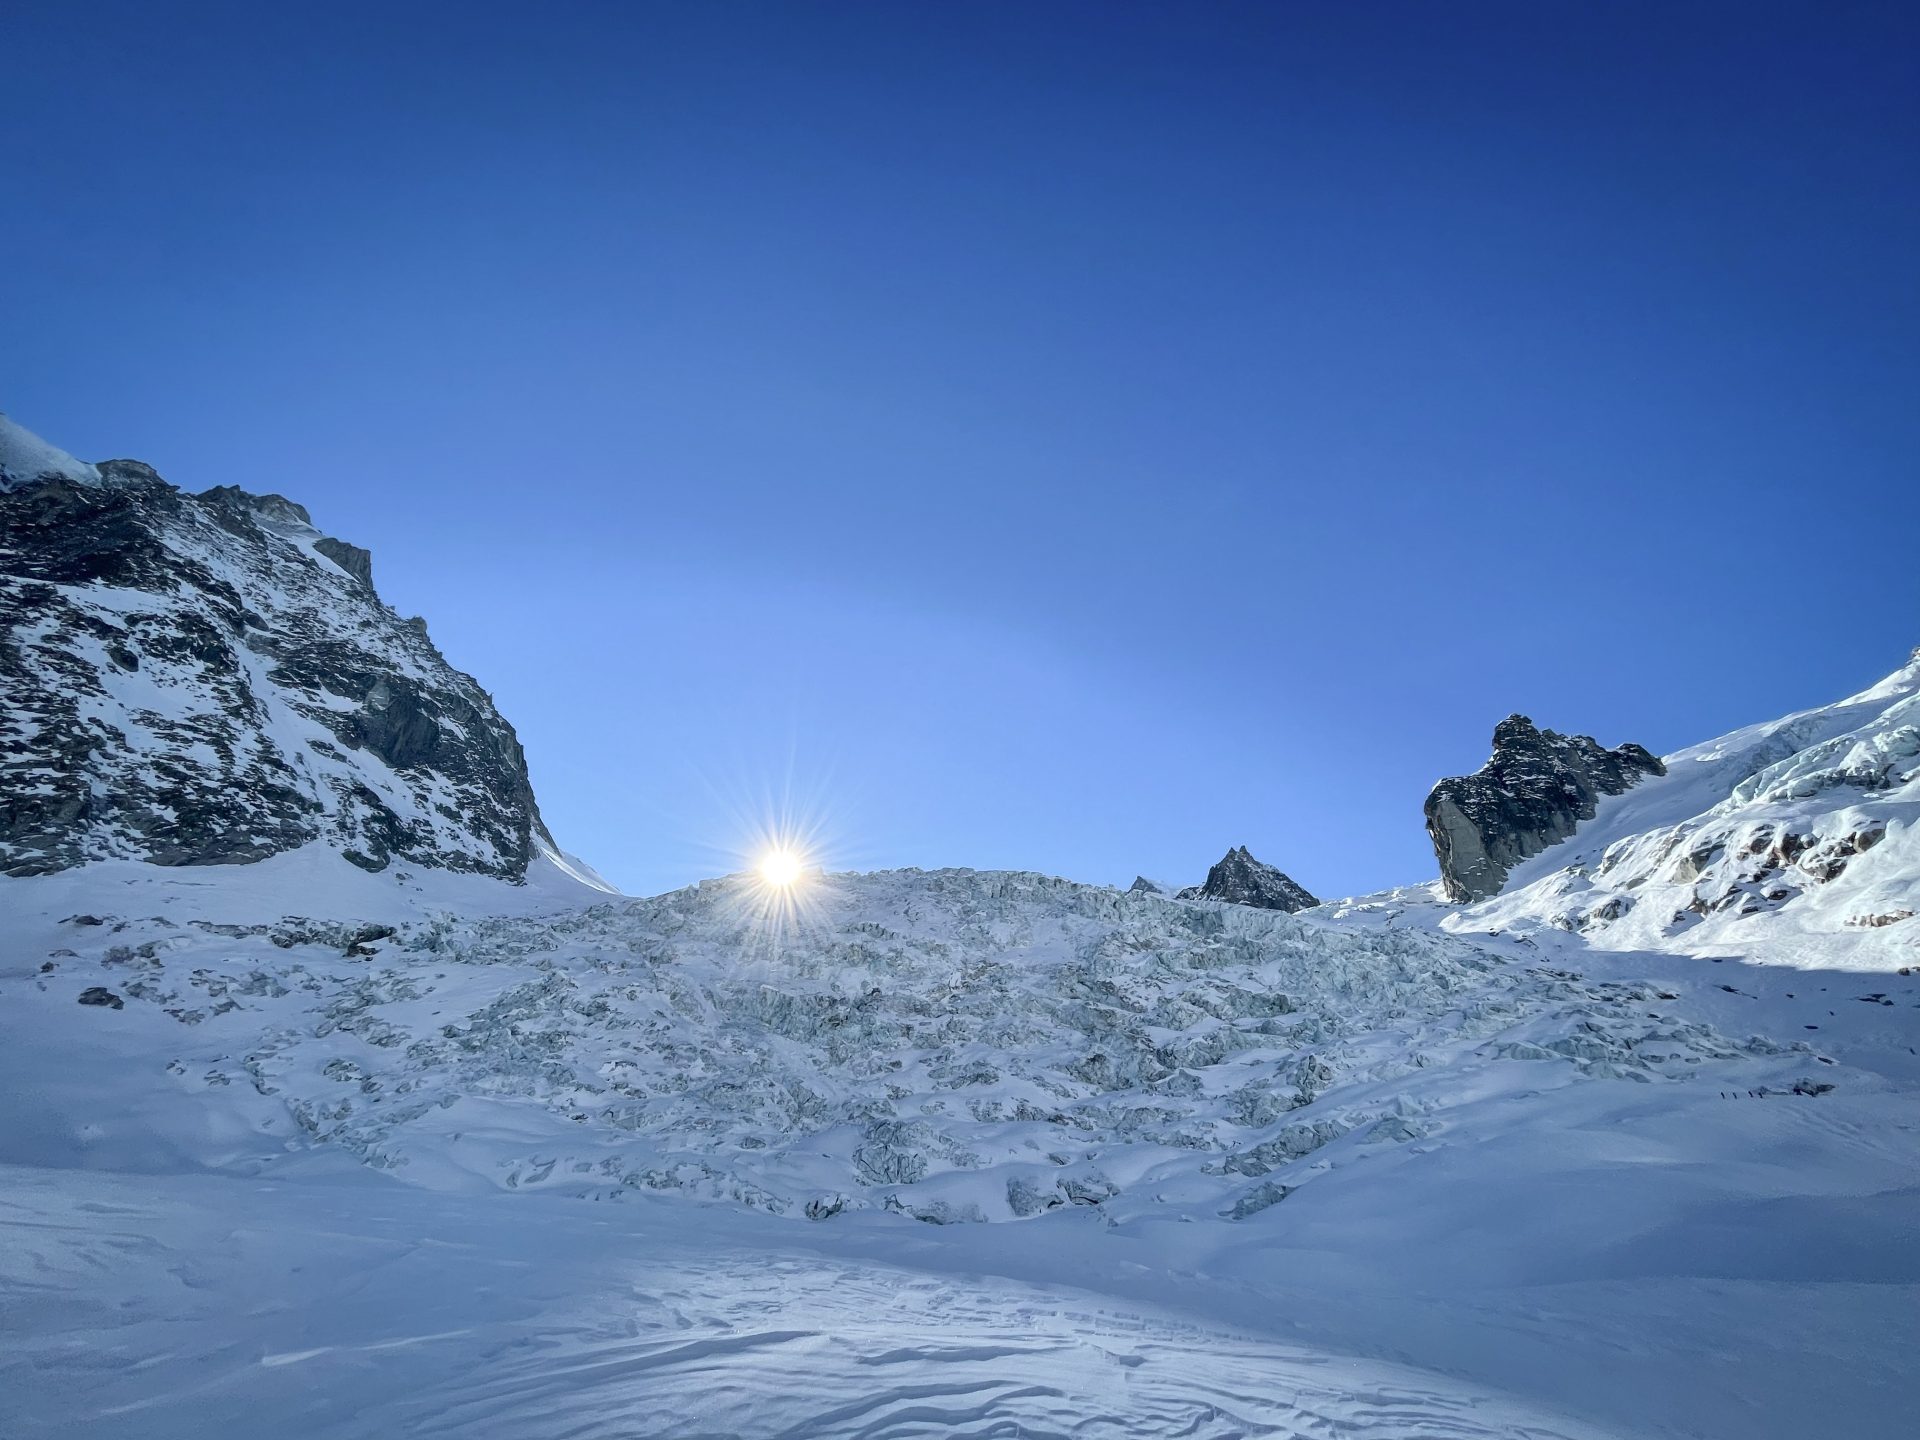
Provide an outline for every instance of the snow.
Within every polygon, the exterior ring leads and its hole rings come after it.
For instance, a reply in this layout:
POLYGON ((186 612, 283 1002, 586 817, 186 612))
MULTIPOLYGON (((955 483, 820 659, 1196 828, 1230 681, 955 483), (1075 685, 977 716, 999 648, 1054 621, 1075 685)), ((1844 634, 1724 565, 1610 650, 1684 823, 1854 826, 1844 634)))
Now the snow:
POLYGON ((1311 1434, 1584 1437, 1604 1434, 1480 1386, 1386 1361, 1337 1356, 1290 1338, 1199 1320, 1169 1303, 1120 1297, 1054 1275, 1095 1278, 1111 1240, 1084 1223, 1057 1228, 1046 1254, 1024 1254, 1013 1268, 959 1236, 918 1242, 910 1264, 890 1257, 895 1237, 852 1226, 807 1228, 661 1206, 611 1211, 537 1198, 439 1197, 370 1182, 257 1186, 197 1177, 158 1187, 119 1176, 0 1172, 0 1188, 27 1239, 0 1259, 0 1279, 32 1287, 0 1371, 18 1399, 16 1436, 73 1435, 74 1390, 91 1398, 85 1434, 161 1440, 270 1433, 317 1436, 1078 1436, 1311 1434), (111 1352, 90 1345, 99 1305, 116 1323, 111 1352), (1032 1280, 995 1272, 1029 1267, 1051 1275, 1032 1280), (42 1383, 48 1370, 67 1375, 64 1388, 42 1383))
POLYGON ((212 867, 161 867, 125 860, 101 861, 41 876, 9 878, 0 889, 0 909, 12 917, 63 917, 88 911, 155 917, 156 925, 204 918, 237 925, 274 921, 302 910, 314 915, 381 923, 413 922, 448 913, 502 916, 548 914, 607 900, 612 890, 589 870, 578 872, 560 852, 538 856, 519 885, 477 874, 411 866, 402 861, 377 874, 352 865, 321 841, 245 865, 212 867))
POLYGON ((1919 1298, 1913 981, 1868 1004, 1859 978, 1592 951, 1573 934, 1455 939, 1435 929, 1421 891, 1305 917, 960 870, 835 877, 783 943, 752 943, 744 878, 637 902, 583 888, 556 867, 524 888, 464 875, 370 876, 313 847, 254 866, 170 875, 123 863, 6 883, 14 946, 3 981, 18 1035, 0 1057, 0 1085, 25 1098, 0 1147, 9 1242, 7 1376, 25 1435, 241 1435, 264 1412, 287 1434, 1102 1434, 1801 1435, 1840 1414, 1852 1436, 1900 1433, 1919 1298), (399 931, 354 958, 324 922, 379 918, 399 931), (118 1012, 73 1004, 94 983, 127 996, 118 1012))
POLYGON ((1063 1436, 1871 1437, 1906 1435, 1920 1392, 1920 922, 1849 923, 1913 895, 1912 668, 1855 698, 1687 750, 1479 906, 1447 907, 1426 884, 1289 915, 1013 873, 952 870, 809 876, 788 916, 743 876, 643 900, 614 895, 578 860, 544 848, 523 885, 403 866, 369 875, 319 843, 254 865, 166 871, 118 859, 0 884, 0 1002, 12 1023, 0 1056, 0 1385, 9 1437, 1063 1436), (1760 830, 1805 835, 1781 901, 1740 852, 1760 830), (1741 900, 1669 930, 1677 899, 1724 889, 1741 900), (1681 882, 1675 857, 1716 836, 1727 854, 1681 882), (1824 881, 1839 838, 1884 829, 1824 881), (123 997, 119 1010, 74 1002, 95 985, 123 997))
POLYGON ((93 465, 82 462, 46 442, 0 413, 0 492, 53 473, 84 483, 99 484, 101 477, 93 465))
POLYGON ((530 867, 529 880, 543 883, 548 872, 556 869, 566 878, 606 895, 616 895, 621 893, 587 862, 552 845, 537 833, 534 837, 534 847, 537 858, 535 865, 530 867))
POLYGON ((1509 895, 1566 866, 1594 862, 1615 842, 1688 822, 1726 801, 1737 785, 1772 765, 1867 725, 1886 724, 1890 717, 1915 714, 1908 704, 1920 691, 1919 657, 1866 690, 1835 703, 1741 729, 1662 757, 1668 774, 1645 781, 1618 796, 1601 798, 1595 818, 1582 824, 1572 839, 1516 866, 1502 891, 1509 895))

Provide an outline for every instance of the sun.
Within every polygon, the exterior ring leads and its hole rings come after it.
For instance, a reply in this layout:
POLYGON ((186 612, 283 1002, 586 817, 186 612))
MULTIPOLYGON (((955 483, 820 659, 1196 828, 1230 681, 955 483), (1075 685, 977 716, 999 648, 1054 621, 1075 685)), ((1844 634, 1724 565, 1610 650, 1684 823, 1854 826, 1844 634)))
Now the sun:
POLYGON ((808 943, 824 934, 836 896, 815 831, 791 824, 760 825, 736 853, 744 864, 727 886, 738 929, 741 964, 777 965, 785 960, 792 946, 808 943))
POLYGON ((804 867, 802 858, 791 850, 780 848, 766 852, 759 861, 756 868, 761 879, 770 886, 783 889, 791 886, 801 877, 804 867))

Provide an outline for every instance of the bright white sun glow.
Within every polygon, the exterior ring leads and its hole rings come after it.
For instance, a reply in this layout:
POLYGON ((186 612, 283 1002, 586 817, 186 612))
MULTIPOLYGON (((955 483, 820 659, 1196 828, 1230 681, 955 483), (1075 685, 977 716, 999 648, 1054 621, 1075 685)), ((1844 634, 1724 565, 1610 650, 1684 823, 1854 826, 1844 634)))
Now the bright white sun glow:
POLYGON ((738 963, 777 966, 786 963, 789 947, 823 933, 839 897, 827 863, 836 853, 823 824, 824 806, 815 799, 795 798, 789 791, 742 797, 728 803, 734 812, 736 841, 719 850, 733 864, 723 884, 738 923, 738 963))
POLYGON ((803 870, 802 858, 791 850, 775 849, 764 854, 758 863, 757 869, 760 876, 767 884, 781 888, 791 887, 800 877, 803 870))

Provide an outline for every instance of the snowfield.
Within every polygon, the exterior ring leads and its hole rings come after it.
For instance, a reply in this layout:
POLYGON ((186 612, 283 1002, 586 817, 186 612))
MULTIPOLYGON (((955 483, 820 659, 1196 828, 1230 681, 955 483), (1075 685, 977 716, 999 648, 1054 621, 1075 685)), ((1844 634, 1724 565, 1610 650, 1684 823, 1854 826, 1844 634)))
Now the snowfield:
MULTIPOLYGON (((12 1434, 93 1434, 195 1440, 208 1435, 396 1436, 846 1436, 1431 1435, 1533 1440, 1601 1434, 1480 1387, 1383 1361, 1358 1360, 1065 1281, 1009 1278, 984 1247, 940 1244, 864 1226, 798 1227, 715 1210, 584 1207, 549 1197, 451 1197, 363 1183, 263 1185, 188 1176, 160 1189, 120 1175, 1 1174, 19 1243, 3 1260, 25 1346, 3 1362, 19 1406, 12 1434), (101 1322, 79 1295, 110 1312, 112 1343, 74 1342, 101 1322)), ((1050 1237, 1049 1255, 1024 1254, 1018 1267, 1099 1280, 1106 1241, 1081 1222, 1050 1237)))
POLYGON ((611 895, 571 858, 543 851, 524 884, 398 867, 373 875, 317 844, 254 865, 161 869, 121 860, 2 881, 5 1126, 0 1129, 0 1432, 10 1437, 809 1436, 1893 1437, 1911 1434, 1920 1377, 1920 922, 1893 914, 1915 895, 1914 666, 1856 698, 1686 751, 1477 906, 1443 906, 1427 885, 1288 914, 1021 874, 952 870, 807 877, 791 914, 742 876, 646 900, 611 895))

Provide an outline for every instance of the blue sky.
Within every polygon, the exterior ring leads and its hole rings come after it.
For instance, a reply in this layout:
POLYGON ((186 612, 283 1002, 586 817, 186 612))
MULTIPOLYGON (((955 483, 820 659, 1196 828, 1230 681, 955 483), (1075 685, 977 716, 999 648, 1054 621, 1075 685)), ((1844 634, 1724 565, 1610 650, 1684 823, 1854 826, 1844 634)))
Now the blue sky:
POLYGON ((653 891, 732 867, 751 823, 781 797, 821 822, 835 864, 1020 866, 1091 880, 1191 879, 1240 842, 1329 895, 1433 875, 1419 807, 1433 779, 1477 767, 1504 713, 1664 750, 1866 685, 1920 644, 1920 175, 1920 12, 1907 5, 148 5, 11 3, 0 16, 6 224, 0 228, 0 408, 82 457, 138 456, 192 490, 229 482, 302 500, 325 529, 373 549, 380 590, 489 687, 522 734, 555 833, 628 889, 653 891))

